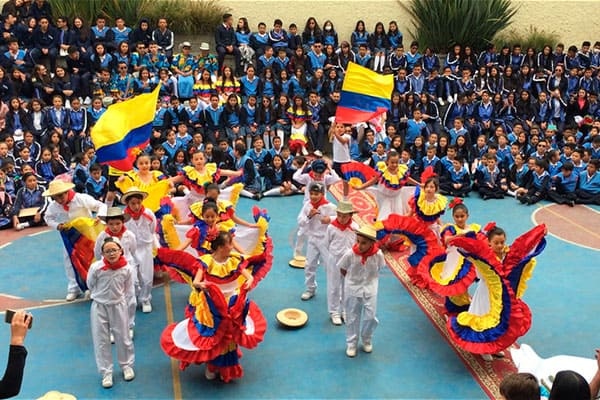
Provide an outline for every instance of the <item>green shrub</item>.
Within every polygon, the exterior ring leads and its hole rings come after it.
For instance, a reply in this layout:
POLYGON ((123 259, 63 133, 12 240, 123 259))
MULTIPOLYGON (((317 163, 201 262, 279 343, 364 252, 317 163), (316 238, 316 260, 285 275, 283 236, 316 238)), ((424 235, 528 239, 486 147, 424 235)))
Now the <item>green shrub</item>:
POLYGON ((80 16, 90 25, 94 25, 96 17, 101 15, 107 18, 108 23, 111 25, 116 17, 123 17, 127 25, 133 27, 149 7, 156 3, 149 0, 60 0, 62 1, 53 2, 52 6, 53 16, 55 19, 60 16, 67 16, 70 21, 75 16, 80 16))
POLYGON ((512 4, 510 0, 412 0, 408 3, 398 0, 399 5, 410 14, 414 28, 408 32, 418 41, 421 47, 429 46, 440 52, 446 52, 456 44, 470 45, 477 51, 483 50, 493 39, 496 34, 507 27, 511 22, 517 10, 512 4))
POLYGON ((222 15, 230 10, 229 8, 222 5, 216 0, 159 0, 151 3, 146 15, 155 22, 159 16, 167 16, 170 28, 176 33, 188 35, 206 33, 212 33, 217 25, 222 22, 222 15))
POLYGON ((123 17, 127 25, 134 28, 141 17, 150 18, 151 26, 155 26, 159 17, 166 17, 169 22, 169 28, 177 34, 196 34, 213 32, 216 26, 222 21, 222 17, 229 9, 215 0, 61 0, 53 3, 53 17, 67 16, 70 21, 75 16, 81 16, 89 25, 93 25, 97 16, 101 15, 105 16, 111 25, 116 17, 123 17))
POLYGON ((511 29, 500 33, 494 38, 494 43, 499 51, 502 47, 502 46, 507 45, 511 47, 515 44, 520 44, 524 53, 528 47, 533 47, 538 52, 542 50, 545 45, 550 45, 553 49, 560 40, 559 34, 556 31, 548 32, 541 30, 531 24, 528 29, 524 31, 519 31, 515 29, 511 29))

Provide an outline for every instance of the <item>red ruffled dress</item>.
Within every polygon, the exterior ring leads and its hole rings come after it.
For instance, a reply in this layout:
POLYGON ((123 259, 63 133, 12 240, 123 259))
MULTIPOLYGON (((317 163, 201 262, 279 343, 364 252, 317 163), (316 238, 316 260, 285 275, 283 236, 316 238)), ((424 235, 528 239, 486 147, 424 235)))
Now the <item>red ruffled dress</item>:
MULTIPOLYGON (((221 379, 225 382, 244 376, 239 360, 242 355, 239 347, 254 348, 263 340, 267 327, 267 323, 261 311, 253 301, 247 299, 247 291, 241 287, 244 281, 241 271, 247 267, 247 263, 240 255, 232 254, 225 263, 220 263, 214 260, 211 255, 204 255, 197 260, 198 265, 190 268, 189 264, 185 267, 191 270, 203 267, 207 288, 201 291, 193 290, 190 295, 188 305, 185 310, 186 320, 166 326, 161 337, 161 346, 167 355, 180 360, 180 368, 184 369, 191 363, 207 363, 208 371, 219 373, 221 379)), ((168 258, 164 252, 158 256, 164 260, 168 258)), ((186 256, 186 263, 191 260, 186 256)), ((171 258, 171 265, 175 264, 171 258)))

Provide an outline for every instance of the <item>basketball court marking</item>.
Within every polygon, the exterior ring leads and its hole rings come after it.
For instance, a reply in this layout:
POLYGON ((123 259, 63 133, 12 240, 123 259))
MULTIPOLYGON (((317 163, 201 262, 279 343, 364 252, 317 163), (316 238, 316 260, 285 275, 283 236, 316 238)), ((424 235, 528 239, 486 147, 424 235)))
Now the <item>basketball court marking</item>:
MULTIPOLYGON (((531 213, 531 220, 535 226, 540 224, 536 217, 537 213, 542 210, 544 210, 564 221, 568 224, 573 226, 600 240, 600 234, 597 233, 580 224, 575 222, 568 218, 552 210, 551 206, 556 206, 556 204, 552 203, 541 206, 539 206, 531 213)), ((548 229, 548 234, 564 242, 580 247, 595 251, 600 251, 600 248, 588 246, 578 242, 567 239, 561 236, 548 229)), ((593 211, 596 213, 600 213, 592 208, 586 206, 585 209, 593 211)))
MULTIPOLYGON (((178 361, 174 358, 170 358, 171 367, 171 371, 173 386, 173 398, 176 400, 182 399, 181 388, 181 383, 179 371, 178 361)), ((167 325, 174 323, 173 311, 172 306, 172 299, 170 287, 170 284, 167 280, 164 286, 165 309, 166 311, 167 325)))

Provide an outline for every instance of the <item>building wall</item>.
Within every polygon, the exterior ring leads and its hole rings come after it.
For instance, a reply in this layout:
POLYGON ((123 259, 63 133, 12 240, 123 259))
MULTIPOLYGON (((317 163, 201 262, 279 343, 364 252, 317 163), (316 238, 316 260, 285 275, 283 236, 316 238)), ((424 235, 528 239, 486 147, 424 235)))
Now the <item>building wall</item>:
MULTIPOLYGON (((338 33, 340 41, 349 39, 357 20, 364 20, 368 30, 372 31, 377 21, 382 21, 386 27, 389 21, 396 20, 407 42, 413 39, 408 32, 412 27, 409 16, 397 1, 408 3, 408 0, 321 0, 317 1, 287 0, 221 0, 223 4, 229 6, 235 18, 245 16, 249 21, 251 29, 256 30, 258 22, 265 22, 270 29, 275 18, 281 19, 286 29, 293 21, 302 30, 308 17, 314 16, 321 26, 326 19, 331 19, 338 33)), ((579 47, 584 40, 596 41, 600 39, 600 31, 597 27, 597 21, 600 21, 600 2, 593 0, 512 0, 519 8, 511 28, 516 29, 526 29, 531 25, 548 32, 558 32, 561 41, 567 45, 575 44, 579 47)))

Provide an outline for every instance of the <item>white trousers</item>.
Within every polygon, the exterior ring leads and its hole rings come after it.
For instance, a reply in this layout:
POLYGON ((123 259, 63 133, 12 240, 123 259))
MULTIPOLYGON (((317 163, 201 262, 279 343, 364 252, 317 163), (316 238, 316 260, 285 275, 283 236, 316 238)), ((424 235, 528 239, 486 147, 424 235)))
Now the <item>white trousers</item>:
POLYGON ((351 296, 345 293, 346 331, 346 342, 348 346, 356 347, 358 343, 359 335, 363 343, 370 343, 374 332, 379 322, 376 316, 377 300, 377 296, 361 297, 351 296))
POLYGON ((141 303, 150 302, 152 298, 151 294, 153 282, 154 270, 154 261, 152 249, 152 243, 139 246, 136 249, 136 257, 139 263, 138 268, 138 273, 139 291, 138 298, 141 303))
POLYGON ((324 264, 328 258, 327 244, 324 238, 314 239, 312 237, 308 239, 306 261, 304 270, 305 274, 305 286, 307 291, 315 293, 317 287, 316 276, 317 268, 319 264, 324 264))
POLYGON ((340 272, 340 269, 337 267, 336 262, 340 257, 330 254, 328 263, 327 264, 327 294, 328 312, 332 315, 341 316, 343 313, 343 280, 344 278, 340 272))
POLYGON ((92 300, 90 313, 92 336, 93 341, 95 358, 98 370, 102 375, 113 372, 113 367, 112 352, 110 340, 110 332, 111 330, 115 338, 115 345, 117 348, 117 359, 122 370, 125 367, 133 367, 135 359, 134 348, 133 342, 128 333, 128 321, 129 317, 128 306, 125 302, 118 303, 113 305, 104 305, 92 300))
POLYGON ((63 246, 63 261, 66 275, 67 279, 67 293, 81 294, 81 290, 78 284, 77 284, 75 272, 72 265, 69 255, 63 246))

